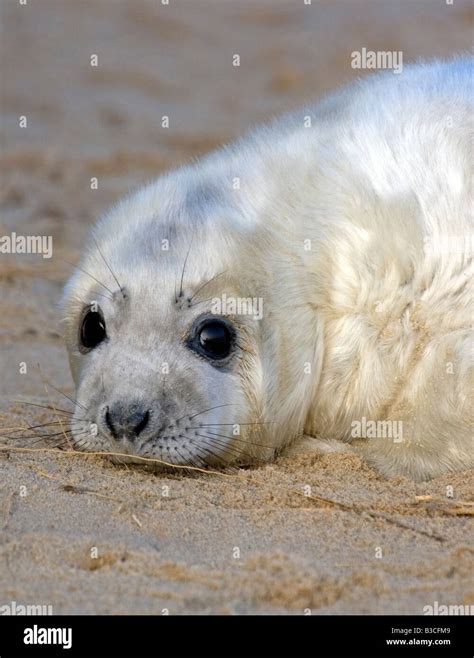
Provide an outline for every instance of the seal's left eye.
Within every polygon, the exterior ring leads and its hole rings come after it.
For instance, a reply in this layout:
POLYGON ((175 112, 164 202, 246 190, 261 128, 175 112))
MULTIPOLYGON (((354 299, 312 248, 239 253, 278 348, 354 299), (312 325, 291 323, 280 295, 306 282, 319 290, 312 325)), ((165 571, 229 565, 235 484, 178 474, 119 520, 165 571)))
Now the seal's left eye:
POLYGON ((230 323, 225 320, 218 318, 205 318, 207 319, 197 321, 188 339, 187 344, 189 348, 213 362, 217 366, 219 361, 224 361, 232 352, 235 342, 235 333, 230 323))
POLYGON ((105 323, 101 314, 95 311, 88 311, 82 321, 80 333, 80 342, 82 347, 88 349, 92 349, 104 340, 106 336, 106 332, 105 323))
POLYGON ((211 321, 203 326, 199 332, 199 344, 206 355, 212 358, 225 358, 230 352, 232 344, 230 332, 224 323, 217 321, 211 321))

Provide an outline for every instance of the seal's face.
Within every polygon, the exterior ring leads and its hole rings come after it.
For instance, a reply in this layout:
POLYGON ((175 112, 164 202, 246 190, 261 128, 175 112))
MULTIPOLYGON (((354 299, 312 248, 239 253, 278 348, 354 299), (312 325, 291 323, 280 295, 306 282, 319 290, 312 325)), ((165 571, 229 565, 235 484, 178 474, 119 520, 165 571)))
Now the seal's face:
POLYGON ((153 240, 141 230, 129 230, 125 240, 121 235, 95 240, 67 290, 67 342, 72 370, 76 385, 76 409, 72 424, 75 447, 86 451, 126 454, 132 462, 138 457, 152 458, 173 464, 201 466, 253 461, 257 454, 262 455, 262 444, 251 440, 253 433, 263 426, 256 402, 259 388, 258 321, 252 316, 216 312, 212 302, 224 292, 228 300, 240 296, 235 284, 223 268, 222 253, 212 235, 215 255, 203 260, 201 250, 207 238, 204 233, 174 240, 175 251, 162 248, 165 237, 176 232, 173 227, 162 225, 153 240))

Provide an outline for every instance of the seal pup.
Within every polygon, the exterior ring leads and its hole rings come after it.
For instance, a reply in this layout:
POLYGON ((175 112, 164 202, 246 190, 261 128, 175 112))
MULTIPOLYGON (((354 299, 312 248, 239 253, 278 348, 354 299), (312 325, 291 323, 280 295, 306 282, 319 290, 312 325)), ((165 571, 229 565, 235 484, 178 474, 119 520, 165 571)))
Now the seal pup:
POLYGON ((64 298, 67 349, 78 395, 72 430, 76 448, 154 458, 173 464, 198 466, 257 463, 272 459, 288 447, 354 444, 385 476, 403 474, 419 480, 472 466, 472 265, 471 174, 472 60, 461 58, 448 62, 436 61, 407 66, 400 76, 385 72, 355 82, 319 102, 264 126, 193 164, 172 171, 117 204, 98 223, 78 269, 67 285, 64 298))

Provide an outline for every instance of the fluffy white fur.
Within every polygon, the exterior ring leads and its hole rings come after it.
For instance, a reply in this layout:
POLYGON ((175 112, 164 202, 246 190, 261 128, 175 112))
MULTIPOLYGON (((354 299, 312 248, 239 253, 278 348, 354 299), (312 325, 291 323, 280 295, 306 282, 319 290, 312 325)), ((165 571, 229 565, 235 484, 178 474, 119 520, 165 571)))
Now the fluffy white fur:
POLYGON ((472 59, 460 59, 450 62, 430 62, 405 67, 401 75, 383 73, 358 81, 316 104, 256 130, 250 136, 193 164, 170 172, 118 204, 100 222, 82 262, 66 289, 67 341, 80 406, 73 423, 77 447, 151 456, 170 462, 196 464, 269 459, 303 435, 355 443, 384 475, 406 474, 417 480, 472 466, 472 264, 471 175, 472 59), (189 350, 184 341, 196 317, 209 312, 210 300, 225 293, 230 297, 263 298, 263 319, 233 316, 239 345, 228 367, 221 370, 189 350), (152 421, 136 442, 112 439, 103 422, 104 409, 116 399, 136 402, 152 410, 152 421), (85 355, 77 347, 81 312, 93 300, 99 301, 109 339, 85 355), (379 437, 354 440, 354 421, 388 420, 403 424, 403 441, 379 437), (114 292, 113 301, 102 296, 108 294, 90 275, 103 282, 114 292), (126 293, 124 299, 99 249, 126 293), (87 430, 88 422, 98 425, 97 437, 87 430), (240 424, 241 435, 232 436, 232 423, 240 424), (184 263, 183 297, 179 292, 184 263))

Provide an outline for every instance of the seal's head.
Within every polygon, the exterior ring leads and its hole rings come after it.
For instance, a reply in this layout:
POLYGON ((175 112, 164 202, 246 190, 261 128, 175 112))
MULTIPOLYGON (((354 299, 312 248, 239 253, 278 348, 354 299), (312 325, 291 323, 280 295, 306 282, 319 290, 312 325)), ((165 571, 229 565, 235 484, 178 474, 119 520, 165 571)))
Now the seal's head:
POLYGON ((198 179, 195 168, 188 167, 169 174, 116 206, 98 225, 78 269, 66 287, 64 298, 67 346, 76 389, 77 405, 72 424, 75 447, 89 451, 104 451, 157 459, 171 464, 212 465, 268 459, 302 427, 300 362, 292 364, 292 341, 298 342, 299 327, 288 330, 280 324, 267 287, 270 274, 261 254, 266 241, 262 233, 255 248, 255 227, 249 228, 248 216, 235 204, 229 204, 223 187, 198 179))

